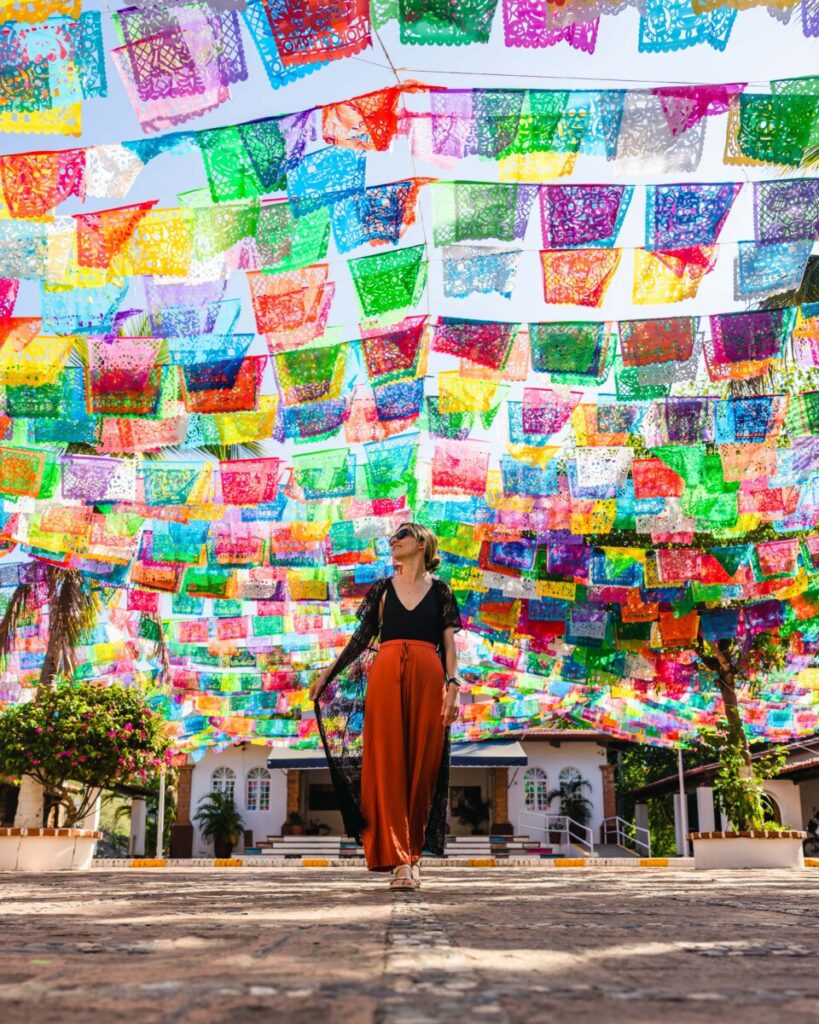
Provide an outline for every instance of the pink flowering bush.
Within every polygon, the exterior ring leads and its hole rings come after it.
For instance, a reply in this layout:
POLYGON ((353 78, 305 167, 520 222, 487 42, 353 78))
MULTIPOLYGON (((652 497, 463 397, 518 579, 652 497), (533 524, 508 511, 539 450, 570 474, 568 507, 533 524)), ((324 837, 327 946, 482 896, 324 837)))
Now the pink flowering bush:
POLYGON ((64 809, 63 825, 70 826, 82 820, 94 802, 95 790, 129 782, 143 782, 169 761, 170 754, 162 716, 152 711, 140 690, 86 683, 67 683, 52 689, 40 688, 34 701, 7 708, 0 716, 0 775, 12 777, 30 776, 57 798, 64 809))

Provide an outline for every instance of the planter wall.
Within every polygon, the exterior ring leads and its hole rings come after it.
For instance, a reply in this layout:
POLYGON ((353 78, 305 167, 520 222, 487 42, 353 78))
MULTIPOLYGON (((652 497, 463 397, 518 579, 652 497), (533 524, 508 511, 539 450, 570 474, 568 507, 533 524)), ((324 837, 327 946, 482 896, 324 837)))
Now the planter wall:
POLYGON ((695 869, 775 868, 804 868, 802 841, 807 834, 798 830, 776 833, 764 831, 728 832, 713 831, 689 833, 688 838, 693 841, 695 869))
POLYGON ((0 871, 30 871, 85 870, 90 869, 97 842, 103 836, 100 831, 72 828, 15 828, 0 828, 0 871))

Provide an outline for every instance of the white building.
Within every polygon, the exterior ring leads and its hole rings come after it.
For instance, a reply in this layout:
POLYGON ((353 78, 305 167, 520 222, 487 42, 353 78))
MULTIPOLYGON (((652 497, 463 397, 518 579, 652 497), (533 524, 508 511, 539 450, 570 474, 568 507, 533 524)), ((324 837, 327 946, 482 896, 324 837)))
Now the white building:
MULTIPOLYGON (((582 731, 536 729, 521 733, 518 739, 452 745, 448 826, 450 835, 490 834, 526 834, 528 813, 559 813, 559 800, 547 800, 547 794, 569 779, 578 777, 589 785, 582 788, 591 805, 589 825, 596 843, 600 838, 600 825, 605 817, 614 816, 614 766, 607 764, 607 747, 620 745, 604 734, 582 731), (486 817, 477 824, 459 816, 459 809, 479 804, 488 805, 486 817)), ((323 751, 288 750, 244 743, 217 753, 209 750, 197 763, 183 771, 178 797, 176 856, 212 856, 212 847, 204 842, 196 825, 190 826, 190 818, 203 796, 213 789, 231 790, 245 823, 246 835, 236 852, 282 833, 282 826, 294 811, 309 828, 324 834, 343 835, 343 829, 323 751)))
MULTIPOLYGON (((729 828, 729 823, 716 804, 713 786, 719 767, 715 762, 683 770, 683 784, 685 795, 685 817, 681 813, 679 773, 652 782, 630 793, 636 802, 636 822, 638 826, 648 827, 648 801, 672 795, 678 854, 688 849, 683 839, 683 825, 687 832, 720 830, 729 828)), ((812 816, 819 810, 819 736, 783 743, 787 753, 786 763, 776 778, 763 781, 763 788, 768 796, 770 816, 772 820, 795 829, 803 829, 812 816)), ((752 754, 753 759, 759 758, 763 751, 752 754)))

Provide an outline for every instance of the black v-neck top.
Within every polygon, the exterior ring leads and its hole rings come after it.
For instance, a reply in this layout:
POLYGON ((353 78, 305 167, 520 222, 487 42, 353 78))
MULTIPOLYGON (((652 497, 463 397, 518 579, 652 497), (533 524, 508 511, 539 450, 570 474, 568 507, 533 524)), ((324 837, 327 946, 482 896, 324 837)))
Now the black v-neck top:
POLYGON ((391 579, 385 590, 385 599, 380 637, 381 642, 392 640, 415 640, 429 642, 438 647, 442 644, 443 624, 438 589, 433 584, 418 604, 411 610, 407 610, 398 596, 391 579))

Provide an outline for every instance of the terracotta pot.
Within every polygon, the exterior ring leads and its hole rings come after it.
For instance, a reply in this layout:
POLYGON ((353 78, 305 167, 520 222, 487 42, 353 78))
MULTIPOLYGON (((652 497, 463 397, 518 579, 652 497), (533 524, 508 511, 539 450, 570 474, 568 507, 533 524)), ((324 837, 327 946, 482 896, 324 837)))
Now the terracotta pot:
POLYGON ((281 832, 282 836, 290 835, 291 836, 304 835, 304 826, 301 824, 294 824, 285 822, 281 827, 281 832))

